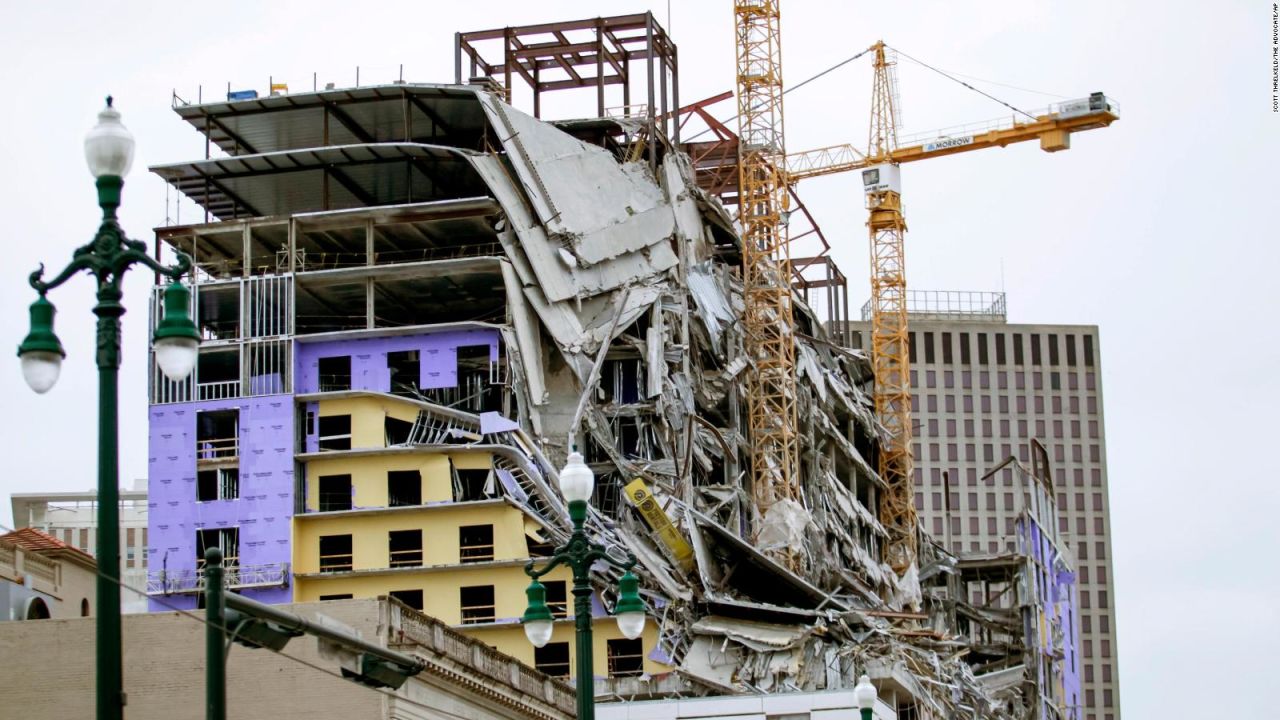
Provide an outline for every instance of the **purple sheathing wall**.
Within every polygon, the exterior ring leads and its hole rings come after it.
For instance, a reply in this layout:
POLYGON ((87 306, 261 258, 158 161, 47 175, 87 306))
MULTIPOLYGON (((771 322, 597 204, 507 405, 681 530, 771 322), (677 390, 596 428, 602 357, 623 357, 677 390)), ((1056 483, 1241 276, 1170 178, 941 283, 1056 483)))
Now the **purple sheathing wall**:
POLYGON ((499 330, 486 328, 471 330, 457 330, 408 336, 366 338, 297 344, 295 384, 295 392, 300 394, 318 392, 318 361, 323 357, 351 356, 351 390, 390 392, 390 371, 387 365, 387 353, 418 349, 420 361, 419 388, 426 389, 455 387, 457 383, 457 348, 461 346, 489 345, 491 363, 498 360, 499 330))
MULTIPOLYGON (((1039 588, 1043 588, 1041 609, 1047 620, 1059 619, 1063 630, 1062 647, 1055 647, 1051 631, 1040 637, 1039 653, 1046 656, 1060 652, 1062 656, 1060 664, 1065 705, 1069 708, 1079 708, 1081 704, 1080 674, 1078 669, 1079 617, 1075 591, 1076 575, 1068 571, 1059 571, 1055 566, 1058 552, 1049 537, 1036 522, 1025 517, 1019 521, 1019 532, 1024 553, 1028 551, 1037 561, 1033 566, 1039 575, 1033 579, 1039 588)), ((1041 687, 1050 688, 1056 684, 1056 678, 1045 676, 1042 664, 1037 670, 1041 687)), ((1040 707, 1039 718, 1055 717, 1048 707, 1040 707)), ((1076 713, 1067 717, 1079 718, 1078 710, 1068 710, 1076 713)))
MULTIPOLYGON (((153 406, 149 407, 149 466, 148 571, 194 572, 196 565, 196 531, 220 527, 240 527, 240 565, 258 565, 289 562, 294 489, 294 415, 291 395, 272 396, 153 406), (239 500, 200 502, 196 501, 196 412, 228 409, 239 408, 239 500)), ((290 602, 292 593, 288 587, 244 590, 246 595, 268 603, 290 602)), ((197 600, 194 594, 173 595, 150 600, 151 611, 165 610, 169 606, 195 608, 197 600)))

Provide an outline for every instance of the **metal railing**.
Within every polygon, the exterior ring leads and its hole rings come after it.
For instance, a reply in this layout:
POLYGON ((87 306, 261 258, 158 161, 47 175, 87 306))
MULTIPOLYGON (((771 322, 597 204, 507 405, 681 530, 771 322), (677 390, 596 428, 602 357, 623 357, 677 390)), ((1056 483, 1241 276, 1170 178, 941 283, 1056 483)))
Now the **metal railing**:
POLYGON ((213 438, 197 440, 197 461, 212 461, 238 458, 238 437, 230 437, 228 438, 213 438))
POLYGON ((201 401, 238 398, 241 393, 240 380, 235 380, 196 383, 197 399, 201 401))
POLYGON ((319 559, 320 572, 344 572, 353 570, 353 553, 347 553, 345 554, 321 555, 319 559))
MULTIPOLYGON (((1007 318, 1006 296, 1004 292, 968 291, 908 290, 906 296, 908 314, 924 317, 945 318, 984 318, 1002 320, 1007 318)), ((862 321, 871 321, 873 300, 869 300, 862 306, 862 321)))
MULTIPOLYGON (((249 565, 229 565, 224 568, 224 587, 231 589, 262 587, 287 587, 290 579, 290 564, 286 562, 249 565)), ((151 595, 192 593, 203 592, 205 588, 205 578, 202 572, 204 560, 200 560, 200 567, 195 569, 159 570, 149 570, 147 574, 147 593, 151 595)))
POLYGON ((393 568, 406 567, 418 567, 422 565, 423 561, 423 550, 420 548, 409 550, 393 550, 389 552, 389 567, 393 568))
POLYGON ((461 563, 471 563, 489 561, 494 560, 494 546, 492 542, 488 544, 461 545, 459 549, 461 563))

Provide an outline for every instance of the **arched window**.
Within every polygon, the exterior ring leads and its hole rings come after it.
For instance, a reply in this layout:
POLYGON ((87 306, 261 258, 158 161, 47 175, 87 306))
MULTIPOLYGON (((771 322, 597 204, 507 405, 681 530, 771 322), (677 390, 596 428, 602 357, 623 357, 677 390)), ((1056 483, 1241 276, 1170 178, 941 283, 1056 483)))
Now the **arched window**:
POLYGON ((43 599, 37 597, 31 599, 28 603, 25 620, 49 619, 51 616, 48 608, 43 599))
POLYGON ((89 617, 90 613, 90 604, 88 598, 83 598, 81 603, 80 610, 82 617, 89 617))

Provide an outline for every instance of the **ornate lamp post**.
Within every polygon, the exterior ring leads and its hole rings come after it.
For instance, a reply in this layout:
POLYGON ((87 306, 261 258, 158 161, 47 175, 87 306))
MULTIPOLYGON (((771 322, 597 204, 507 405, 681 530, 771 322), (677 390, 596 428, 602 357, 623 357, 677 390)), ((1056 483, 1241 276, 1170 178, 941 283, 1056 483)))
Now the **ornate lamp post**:
POLYGON ((645 609, 638 592, 638 579, 629 571, 637 562, 628 552, 627 560, 620 562, 608 554, 605 547, 590 541, 584 530, 588 502, 594 488, 594 475, 579 452, 573 451, 560 475, 560 489, 566 500, 574 529, 567 543, 557 548, 543 569, 535 570, 535 561, 530 561, 524 570, 533 580, 527 590, 528 606, 522 620, 528 641, 540 649, 550 640, 553 628, 553 617, 546 603, 546 588, 538 579, 563 563, 572 569, 574 583, 573 588, 575 621, 577 720, 594 720, 594 669, 592 647, 592 628, 590 570, 595 561, 602 560, 625 572, 619 581, 618 598, 614 611, 620 631, 628 639, 640 638, 645 624, 645 609))
POLYGON ((92 242, 75 250, 71 262, 51 281, 43 281, 44 265, 30 275, 30 284, 40 295, 30 308, 31 330, 18 349, 25 381, 37 393, 46 393, 57 381, 65 352, 53 329, 55 309, 45 295, 82 270, 93 276, 97 285, 97 364, 99 371, 99 437, 96 620, 97 678, 97 719, 118 720, 124 715, 119 575, 119 536, 117 391, 121 335, 123 273, 137 263, 174 280, 165 291, 164 318, 155 331, 154 347, 159 368, 173 381, 184 379, 195 365, 199 335, 189 315, 190 293, 178 280, 191 268, 190 258, 181 254, 175 267, 163 266, 147 255, 145 243, 127 238, 116 219, 124 177, 132 163, 134 141, 108 97, 106 108, 98 115, 98 123, 85 138, 85 152, 89 169, 95 177, 103 219, 92 242))
POLYGON ((869 680, 867 675, 863 673, 854 689, 855 701, 860 710, 861 720, 873 720, 874 714, 874 707, 877 700, 877 691, 875 687, 869 680))

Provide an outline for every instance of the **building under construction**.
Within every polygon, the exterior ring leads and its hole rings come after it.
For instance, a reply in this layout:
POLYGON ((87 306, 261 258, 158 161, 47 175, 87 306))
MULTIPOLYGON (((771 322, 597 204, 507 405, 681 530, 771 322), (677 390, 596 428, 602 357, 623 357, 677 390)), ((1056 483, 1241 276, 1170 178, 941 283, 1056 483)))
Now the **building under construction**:
POLYGON ((742 321, 753 300, 742 266, 759 246, 743 242, 737 135, 708 115, 705 102, 679 105, 677 47, 650 14, 459 34, 454 82, 393 84, 294 92, 229 92, 226 101, 174 104, 176 114, 204 136, 205 157, 150 168, 203 211, 202 222, 157 228, 156 254, 187 253, 195 260, 193 314, 204 338, 193 377, 172 383, 151 362, 148 587, 154 609, 197 606, 204 550, 223 549, 229 588, 270 603, 390 595, 552 675, 569 674, 573 628, 564 572, 544 578, 557 624, 551 643, 535 652, 521 633, 526 564, 567 539, 571 524, 556 481, 571 446, 577 444, 598 479, 587 528, 601 541, 634 552, 651 623, 639 641, 622 638, 609 615, 616 578, 600 567, 596 602, 597 694, 602 700, 850 688, 866 672, 898 718, 1083 718, 1075 666, 1074 583, 1044 468, 1020 469, 1018 543, 997 557, 963 561, 913 523, 909 564, 889 562, 881 454, 891 434, 876 414, 872 357, 848 343, 843 276, 825 253, 765 267, 781 283, 794 371, 783 391, 794 412, 786 457, 794 472, 760 466, 760 424, 771 422, 754 401, 767 362, 742 321), (540 120, 542 93, 594 90, 597 112, 584 120, 540 120), (682 125, 700 117, 716 140, 682 143, 682 125), (531 115, 510 104, 518 91, 533 97, 531 115), (784 476, 791 485, 782 495, 767 479, 784 476))

